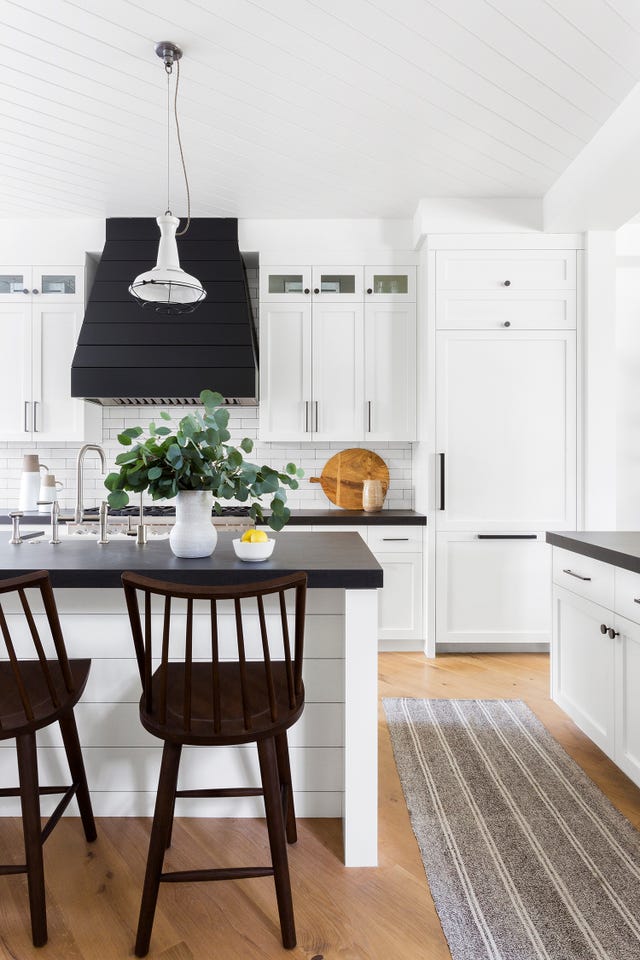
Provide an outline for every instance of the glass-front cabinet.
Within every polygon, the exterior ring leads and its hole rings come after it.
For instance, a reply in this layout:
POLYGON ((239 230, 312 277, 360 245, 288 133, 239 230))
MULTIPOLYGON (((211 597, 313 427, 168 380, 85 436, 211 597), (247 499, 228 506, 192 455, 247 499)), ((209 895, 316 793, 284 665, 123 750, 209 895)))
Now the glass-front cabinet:
POLYGON ((9 302, 26 298, 42 298, 47 302, 70 302, 84 299, 84 268, 79 266, 1 266, 0 271, 0 302, 9 302))
POLYGON ((364 271, 364 278, 365 300, 370 298, 379 302, 416 302, 416 266, 406 267, 388 266, 382 265, 380 266, 365 266, 364 271))
POLYGON ((290 266, 278 266, 273 267, 261 266, 260 273, 260 292, 261 300, 267 300, 271 302, 291 303, 307 301, 311 296, 311 267, 298 265, 290 266))
POLYGON ((363 267, 333 266, 314 266, 312 270, 312 290, 314 298, 320 298, 324 301, 349 302, 362 302, 363 294, 363 267))

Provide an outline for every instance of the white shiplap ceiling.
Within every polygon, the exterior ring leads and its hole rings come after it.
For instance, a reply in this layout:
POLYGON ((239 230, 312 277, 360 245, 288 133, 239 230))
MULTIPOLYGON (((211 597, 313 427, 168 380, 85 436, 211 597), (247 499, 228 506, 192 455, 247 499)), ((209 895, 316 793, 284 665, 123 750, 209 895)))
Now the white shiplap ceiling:
MULTIPOLYGON (((400 217, 412 215, 419 197, 541 197, 640 78, 640 2, 631 0, 134 0, 0 0, 0 216, 150 216, 163 211, 165 200, 165 85, 162 65, 153 52, 154 42, 166 38, 182 45, 181 96, 182 129, 192 184, 193 215, 257 217, 400 217)), ((174 162, 173 212, 184 215, 183 187, 174 162)))

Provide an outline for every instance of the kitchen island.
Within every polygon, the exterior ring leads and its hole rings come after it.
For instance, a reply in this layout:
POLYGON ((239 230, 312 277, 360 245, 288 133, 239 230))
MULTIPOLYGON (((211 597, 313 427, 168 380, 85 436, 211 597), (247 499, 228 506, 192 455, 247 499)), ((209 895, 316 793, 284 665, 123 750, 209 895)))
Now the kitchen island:
POLYGON ((547 534, 547 541, 553 546, 553 630, 551 652, 551 676, 552 698, 575 722, 636 784, 640 786, 640 532, 556 532, 547 534))
MULTIPOLYGON (((374 866, 377 862, 377 588, 382 586, 382 569, 358 534, 322 532, 279 537, 273 556, 264 563, 244 563, 235 558, 229 533, 221 534, 213 556, 202 560, 175 559, 166 540, 143 545, 120 540, 102 546, 82 538, 67 538, 59 545, 28 541, 16 546, 0 541, 0 578, 45 568, 51 573, 69 656, 91 656, 92 668, 87 688, 76 712, 95 813, 99 816, 148 816, 152 815, 162 744, 147 734, 138 721, 139 679, 120 578, 122 570, 132 570, 148 576, 192 584, 222 584, 257 581, 304 569, 308 575, 304 673, 307 703, 302 718, 290 731, 290 750, 297 814, 302 817, 343 817, 345 863, 349 866, 374 866)), ((258 782, 256 751, 250 747, 216 748, 203 762, 203 751, 185 747, 180 787, 251 786, 258 782)), ((178 800, 177 816, 263 816, 262 804, 254 798, 178 800)), ((48 728, 39 737, 42 783, 54 783, 65 775, 64 756, 57 728, 48 728)), ((0 776, 3 783, 18 782, 12 742, 0 748, 0 776)), ((194 625, 194 656, 206 657, 208 618, 203 614, 194 625)), ((17 606, 3 605, 12 630, 26 639, 27 626, 17 606)), ((260 643, 257 618, 248 624, 247 643, 260 643)), ((1 800, 1 815, 18 815, 15 800, 1 800)), ((231 609, 227 617, 229 632, 234 628, 231 609)))

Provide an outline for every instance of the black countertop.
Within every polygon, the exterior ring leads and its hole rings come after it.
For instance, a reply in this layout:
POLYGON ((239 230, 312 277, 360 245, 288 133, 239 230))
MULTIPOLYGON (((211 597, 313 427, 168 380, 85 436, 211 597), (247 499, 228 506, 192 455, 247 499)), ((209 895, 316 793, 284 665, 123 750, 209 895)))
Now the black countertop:
MULTIPOLYGON (((373 513, 361 511, 336 509, 332 510, 297 510, 293 509, 288 526, 305 525, 415 525, 424 526, 428 523, 425 515, 412 510, 383 510, 373 513)), ((21 521, 21 526, 48 525, 50 521, 49 512, 43 514, 34 511, 25 513, 21 521)), ((12 511, 6 508, 0 510, 0 525, 10 525, 11 521, 9 515, 12 511)), ((97 523, 98 519, 97 513, 92 519, 97 523)))
POLYGON ((547 542, 555 546, 583 555, 635 572, 640 574, 640 532, 547 532, 546 537, 547 542))
POLYGON ((65 538, 60 545, 52 546, 45 540, 12 545, 0 538, 0 579, 42 569, 49 570, 53 585, 57 587, 121 587, 121 571, 130 570, 152 577, 199 585, 216 585, 263 580, 301 570, 308 572, 310 588, 374 589, 383 585, 382 569, 360 536, 355 533, 322 532, 308 533, 302 532, 293 537, 275 535, 277 541, 273 556, 265 562, 249 563, 238 560, 232 546, 233 533, 220 533, 215 551, 211 557, 202 559, 178 559, 171 552, 168 540, 159 540, 140 547, 132 541, 114 540, 103 546, 83 538, 65 538))

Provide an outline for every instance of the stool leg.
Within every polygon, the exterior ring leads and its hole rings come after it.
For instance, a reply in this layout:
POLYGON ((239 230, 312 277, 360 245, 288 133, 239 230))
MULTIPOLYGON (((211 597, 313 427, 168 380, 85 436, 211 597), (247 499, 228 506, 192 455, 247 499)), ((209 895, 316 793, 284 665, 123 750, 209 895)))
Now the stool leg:
POLYGON ((280 783, 274 738, 258 741, 257 745, 264 796, 267 823, 280 921, 283 946, 290 949, 296 946, 296 937, 287 856, 286 836, 281 804, 280 783))
POLYGON ((47 941, 47 929, 45 891, 41 834, 41 825, 36 745, 35 734, 31 733, 16 737, 16 744, 20 785, 20 793, 28 883, 32 936, 34 947, 43 946, 47 941))
POLYGON ((144 957, 148 952, 156 906, 165 851, 171 826, 182 745, 165 742, 160 773, 143 890, 135 948, 135 956, 144 957))
POLYGON ((77 784, 76 796, 87 842, 93 842, 97 836, 91 802, 75 718, 72 710, 68 715, 60 718, 60 727, 67 758, 73 782, 77 784))
POLYGON ((283 813, 285 821, 287 842, 291 845, 297 841, 297 833, 293 793, 290 766, 287 733, 285 732, 276 736, 275 741, 279 776, 282 794, 283 813))

